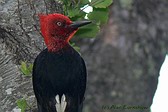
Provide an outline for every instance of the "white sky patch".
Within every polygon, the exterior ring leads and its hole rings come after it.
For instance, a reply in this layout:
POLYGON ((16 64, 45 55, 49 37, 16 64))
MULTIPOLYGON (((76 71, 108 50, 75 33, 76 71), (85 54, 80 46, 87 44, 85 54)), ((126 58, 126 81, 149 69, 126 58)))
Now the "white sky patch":
POLYGON ((167 106, 168 102, 168 55, 167 55, 163 64, 161 68, 160 73, 158 85, 153 101, 153 103, 151 107, 151 112, 168 112, 168 107, 167 109, 168 105, 167 106))
MULTIPOLYGON (((89 13, 93 11, 93 7, 88 5, 86 5, 80 9, 87 13, 89 13)), ((85 19, 88 19, 87 15, 89 14, 86 14, 85 19)))
POLYGON ((86 5, 80 9, 87 13, 89 13, 93 11, 93 7, 88 5, 86 5))

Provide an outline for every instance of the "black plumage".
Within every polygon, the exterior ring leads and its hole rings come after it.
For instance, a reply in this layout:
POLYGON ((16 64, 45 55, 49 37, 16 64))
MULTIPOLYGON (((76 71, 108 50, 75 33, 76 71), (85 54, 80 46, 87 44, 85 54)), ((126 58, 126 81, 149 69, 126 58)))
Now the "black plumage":
POLYGON ((64 93, 65 95, 67 104, 65 112, 81 112, 82 110, 82 106, 84 98, 84 95, 86 87, 86 69, 85 64, 82 58, 77 51, 75 51, 68 43, 65 47, 56 52, 49 52, 48 49, 43 50, 37 57, 35 60, 33 68, 33 87, 37 100, 38 108, 39 112, 56 112, 56 110, 55 103, 56 105, 55 97, 57 94, 61 97, 64 93))

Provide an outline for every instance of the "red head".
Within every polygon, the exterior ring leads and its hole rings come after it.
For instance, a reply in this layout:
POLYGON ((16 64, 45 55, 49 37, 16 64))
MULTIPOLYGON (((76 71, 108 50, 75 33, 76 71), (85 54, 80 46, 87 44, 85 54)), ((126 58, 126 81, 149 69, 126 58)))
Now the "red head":
POLYGON ((91 23, 92 22, 88 21, 72 22, 67 16, 63 16, 65 15, 54 13, 56 14, 52 14, 44 15, 43 14, 39 15, 40 19, 40 25, 42 34, 44 38, 44 40, 46 44, 49 51, 57 51, 61 49, 66 45, 67 45, 69 41, 78 29, 78 27, 91 23))

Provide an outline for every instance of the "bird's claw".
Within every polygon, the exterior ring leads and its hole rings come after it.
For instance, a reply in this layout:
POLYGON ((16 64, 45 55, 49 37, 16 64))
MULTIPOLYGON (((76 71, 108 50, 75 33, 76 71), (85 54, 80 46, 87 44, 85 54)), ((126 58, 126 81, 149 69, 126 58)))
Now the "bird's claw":
POLYGON ((63 94, 61 98, 61 102, 60 103, 60 99, 59 95, 56 95, 55 100, 56 98, 56 108, 57 112, 64 112, 66 108, 66 106, 67 104, 65 95, 63 94))

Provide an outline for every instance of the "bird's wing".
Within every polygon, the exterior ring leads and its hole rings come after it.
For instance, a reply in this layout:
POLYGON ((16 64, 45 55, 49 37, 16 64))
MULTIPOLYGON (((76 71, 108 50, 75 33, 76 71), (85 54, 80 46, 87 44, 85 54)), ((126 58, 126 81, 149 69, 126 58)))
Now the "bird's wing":
POLYGON ((33 65, 33 74, 32 72, 33 78, 32 76, 33 83, 33 87, 35 95, 37 99, 37 102, 42 102, 42 100, 43 102, 42 97, 40 93, 39 95, 40 91, 42 91, 41 85, 40 87, 38 80, 39 82, 39 78, 38 75, 40 75, 36 73, 37 65, 37 58, 36 58, 33 65))
POLYGON ((33 74, 32 80, 33 78, 33 87, 36 98, 37 99, 38 107, 39 110, 48 111, 50 111, 46 109, 52 109, 54 110, 55 108, 55 104, 54 106, 55 99, 54 101, 55 96, 54 95, 50 94, 50 98, 49 98, 46 93, 54 93, 52 91, 53 90, 50 85, 50 82, 43 77, 45 74, 45 70, 46 72, 45 66, 42 65, 45 65, 45 51, 44 51, 35 59, 33 67, 33 72, 32 76, 33 74), (42 85, 44 84, 49 84, 47 85, 42 85), (52 98, 51 98, 52 96, 54 97, 52 98), (51 90, 51 91, 47 91, 50 90, 51 90))
POLYGON ((82 67, 81 71, 81 75, 80 80, 81 84, 79 84, 79 88, 80 92, 79 91, 80 95, 79 93, 80 99, 80 103, 83 102, 84 98, 85 91, 86 89, 87 75, 86 66, 84 61, 81 57, 82 63, 81 67, 82 65, 81 69, 82 67))

